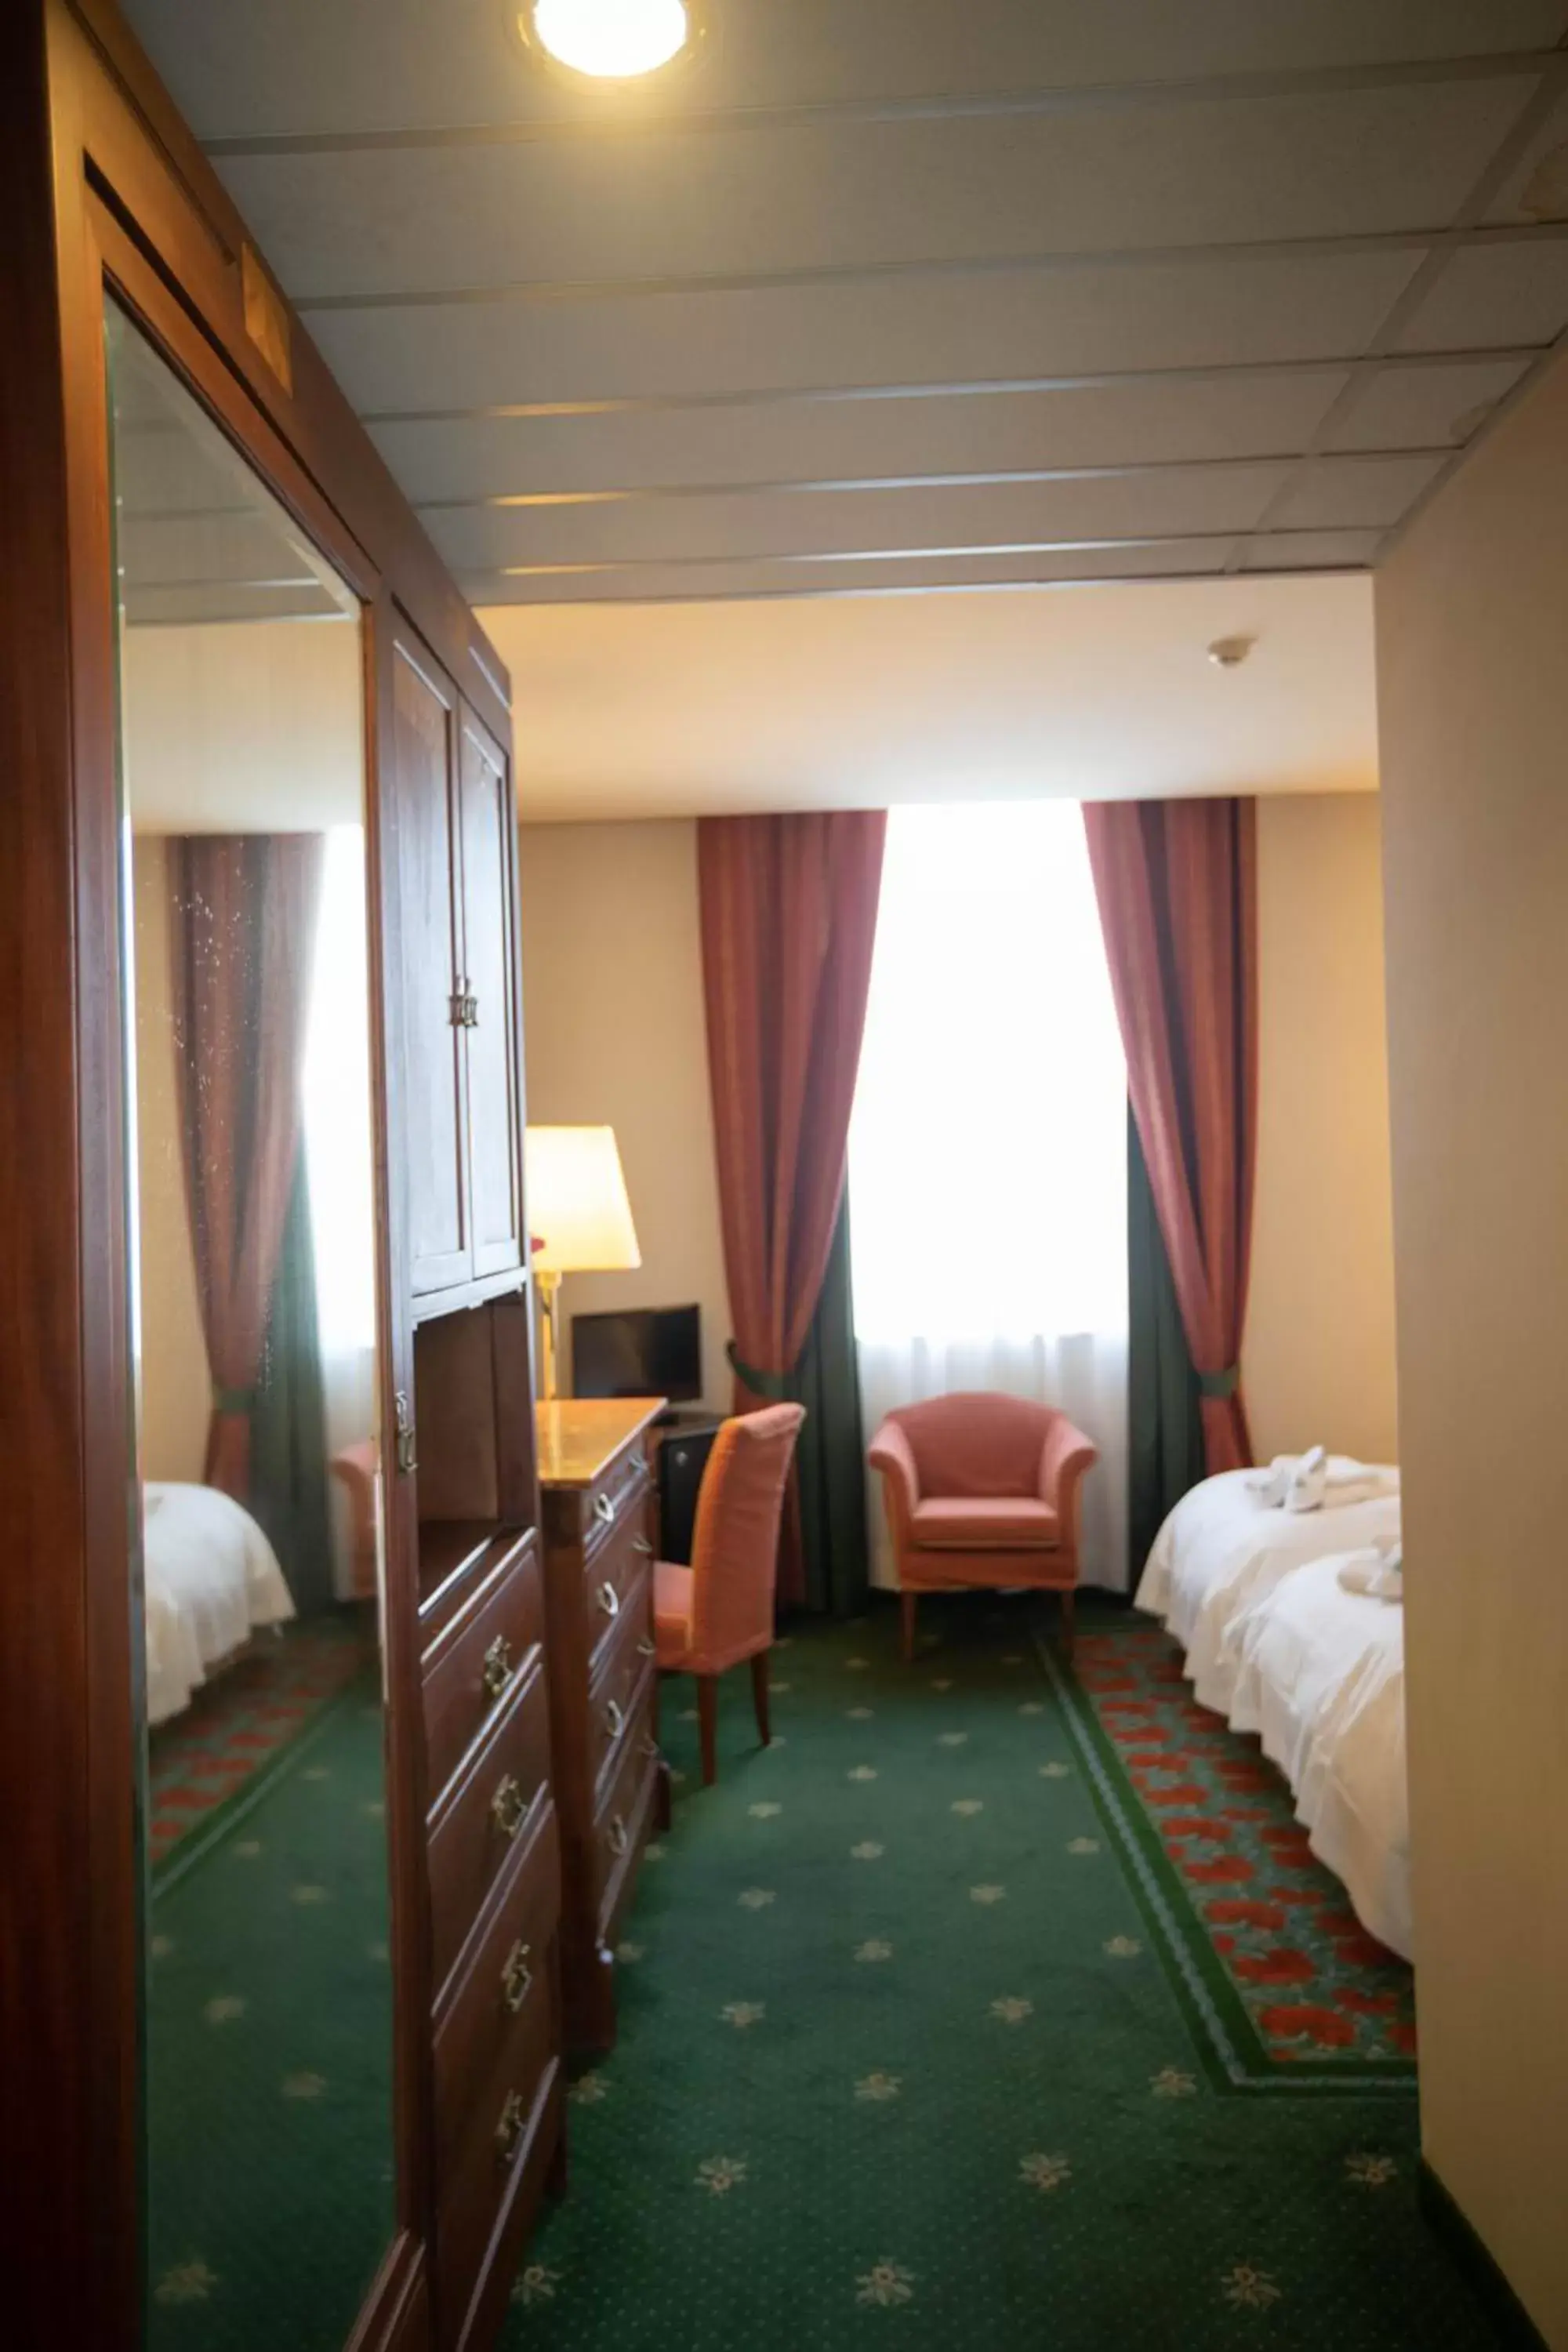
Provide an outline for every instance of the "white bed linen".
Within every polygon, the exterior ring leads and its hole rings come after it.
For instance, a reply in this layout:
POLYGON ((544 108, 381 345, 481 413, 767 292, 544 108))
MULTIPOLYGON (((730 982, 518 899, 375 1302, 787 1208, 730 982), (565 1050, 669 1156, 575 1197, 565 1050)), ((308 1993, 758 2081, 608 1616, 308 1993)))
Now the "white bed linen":
POLYGON ((184 1708, 211 1669, 243 1645, 254 1629, 292 1619, 295 1608, 271 1544, 255 1519, 229 1496, 212 1487, 150 1481, 143 1487, 144 1613, 148 1722, 157 1725, 184 1708))
MULTIPOLYGON (((1401 1540, 1398 1471, 1391 1465, 1375 1465, 1389 1490, 1355 1504, 1301 1513, 1260 1507, 1243 1470, 1203 1481, 1176 1505, 1159 1532, 1137 1591, 1137 1605, 1161 1618, 1186 1652, 1186 1668, 1200 1703, 1228 1715, 1238 1660, 1226 1629, 1242 1612, 1304 1563, 1329 1555, 1401 1540)), ((1330 1457, 1330 1472, 1354 1467, 1343 1457, 1330 1457)))
POLYGON ((1238 1660, 1229 1719, 1235 1729, 1254 1731, 1291 1784, 1313 1851, 1344 1883, 1357 1915, 1371 1933, 1407 1958, 1414 1958, 1405 1735, 1404 1606, 1345 1590, 1339 1582, 1340 1556, 1330 1556, 1301 1567, 1243 1612, 1232 1628, 1238 1660))

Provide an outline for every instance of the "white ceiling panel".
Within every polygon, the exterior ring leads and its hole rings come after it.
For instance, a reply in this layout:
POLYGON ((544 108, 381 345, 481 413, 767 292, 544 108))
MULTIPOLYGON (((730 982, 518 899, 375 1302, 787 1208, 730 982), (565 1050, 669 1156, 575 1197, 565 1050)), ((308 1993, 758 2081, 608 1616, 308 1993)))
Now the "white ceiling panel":
POLYGON ((1385 528, 1395 523, 1447 459, 1440 454, 1386 457, 1323 457, 1303 466, 1268 518, 1269 525, 1299 529, 1385 528))
POLYGON ((1279 532, 1258 531, 1247 540, 1240 567, 1243 572, 1289 572, 1320 570, 1360 570, 1372 563, 1384 533, 1380 529, 1360 530, 1279 532))
POLYGON ((1301 448, 1348 378, 1345 370, 1319 369, 1097 384, 1042 392, 784 400, 737 406, 652 407, 584 415, 416 421, 374 428, 375 440, 413 500, 453 501, 506 493, 536 497, 644 488, 825 482, 1117 465, 1135 451, 1144 463, 1279 455, 1301 448))
POLYGON ((569 573, 518 577, 484 573, 466 574, 460 584, 475 604, 712 601, 782 596, 897 595, 932 590, 1100 583, 1129 579, 1218 578, 1237 541, 1230 535, 1073 549, 991 550, 952 555, 923 551, 837 559, 810 557, 588 566, 569 573))
POLYGON ((1552 344, 1568 323, 1568 237, 1549 236, 1464 248, 1455 254, 1400 337, 1398 348, 1408 351, 1478 351, 1491 347, 1552 344))
POLYGON ((713 493, 692 499, 647 493, 603 502, 523 509, 468 507, 426 511, 426 523, 448 562, 460 572, 535 563, 875 551, 901 549, 960 550, 1076 540, 1247 530, 1287 482, 1287 461, 983 486, 962 485, 866 490, 713 493))
POLYGON ((1553 108, 1506 175, 1486 212, 1485 218, 1493 224, 1568 222, 1568 96, 1563 97, 1553 108))
POLYGON ((315 312, 310 329, 357 407, 372 415, 491 404, 948 383, 1116 371, 1342 358, 1360 351, 1414 275, 1420 257, 1402 250, 1326 257, 1025 271, 989 276, 546 304, 521 302, 315 312))
MULTIPOLYGON (((646 97, 648 107, 716 108, 795 105, 1322 68, 1550 47, 1564 28, 1560 0, 1210 0, 1204 6, 1173 6, 1169 0, 714 0, 710 37, 694 68, 646 97)), ((598 115, 603 104, 532 68, 505 34, 500 0, 447 0, 437 16, 427 0, 376 0, 372 38, 361 0, 129 0, 129 13, 186 112, 210 137, 366 132, 417 124, 482 124, 598 115)))
POLYGON ((1089 110, 1077 115, 797 126, 723 138, 631 131, 609 141, 226 157, 221 171, 290 296, 301 299, 559 283, 582 285, 895 268, 1009 257, 1433 229, 1448 220, 1531 92, 1531 83, 1510 79, 1137 110, 1089 110))
POLYGON ((1511 390, 1531 362, 1525 358, 1456 362, 1440 366, 1384 368, 1367 383, 1330 440, 1334 450, 1386 450, 1458 446, 1471 437, 1496 403, 1511 390))

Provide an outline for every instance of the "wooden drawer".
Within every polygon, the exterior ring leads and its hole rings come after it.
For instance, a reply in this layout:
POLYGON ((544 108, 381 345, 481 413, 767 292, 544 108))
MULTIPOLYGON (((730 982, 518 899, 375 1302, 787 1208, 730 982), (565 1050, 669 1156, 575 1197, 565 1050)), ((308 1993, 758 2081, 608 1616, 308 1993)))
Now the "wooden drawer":
POLYGON ((446 2008, 435 2042, 436 2116, 438 2167, 442 2179, 458 2158, 473 2117, 489 2113, 509 2091, 518 2090, 531 2109, 537 2082, 522 2073, 534 2044, 537 2004, 549 1999, 548 1981, 557 1966, 555 1945, 561 1898, 560 1842, 554 1805, 545 1805, 509 1873, 473 1957, 446 2008))
POLYGON ((428 1863, 432 1909, 433 1982, 437 2008, 443 2004, 449 1979, 487 1899, 500 1879, 508 1859, 531 1833, 534 1816, 549 1803, 550 1722, 542 1662, 538 1661, 507 1704, 492 1733, 430 1820, 428 1863))
POLYGON ((624 1532, 634 1523, 638 1533, 646 1533, 644 1500, 651 1483, 646 1460, 639 1446, 622 1454, 612 1463, 594 1486, 584 1491, 580 1499, 582 1538, 585 1552, 592 1553, 624 1532))
POLYGON ((440 2184, 437 2215, 437 2273, 440 2341, 458 2351, 495 2343, 521 2252, 563 2130, 563 2098, 558 1971, 552 1952, 549 1966, 538 1972, 515 2021, 519 2032, 508 2043, 508 2067, 473 2107, 440 2184))
POLYGON ((511 1551, 426 1655, 424 1693, 428 1791, 433 1811, 471 1748, 483 1738, 535 1663, 543 1634, 542 1581, 535 1538, 531 1533, 511 1551))
POLYGON ((604 1924, 616 1906, 621 1883, 635 1877, 648 1824, 658 1750, 653 1737, 653 1689, 651 1679, 640 1696, 622 1735, 614 1764, 600 1790, 595 1811, 593 1874, 602 1942, 610 1940, 604 1924))
POLYGON ((655 1645, 644 1613, 625 1608, 604 1648, 588 1696, 586 1723, 589 1783, 597 1790, 610 1769, 654 1673, 655 1645))
POLYGON ((625 1633, 627 1618, 637 1625, 639 1636, 652 1637, 651 1547, 638 1527, 629 1526, 586 1560, 584 1573, 590 1683, 597 1675, 616 1640, 625 1633))

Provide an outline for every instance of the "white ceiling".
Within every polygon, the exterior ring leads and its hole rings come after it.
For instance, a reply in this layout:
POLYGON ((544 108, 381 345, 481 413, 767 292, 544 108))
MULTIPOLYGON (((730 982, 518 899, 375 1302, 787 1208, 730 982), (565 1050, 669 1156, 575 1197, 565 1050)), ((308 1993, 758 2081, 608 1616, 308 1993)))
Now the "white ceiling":
POLYGON ((525 821, 595 820, 1013 796, 1121 797, 1373 789, 1377 780, 1370 580, 1341 575, 915 595, 491 609, 481 614, 514 678, 521 809, 525 821), (1221 671, 1205 657, 1210 640, 1239 633, 1258 641, 1241 667, 1221 671))
POLYGON ((630 96, 584 95, 538 70, 508 35, 499 0, 126 0, 129 16, 465 590, 482 606, 807 596, 857 590, 1363 568, 1568 325, 1568 0, 708 0, 712 34, 694 63, 630 96))

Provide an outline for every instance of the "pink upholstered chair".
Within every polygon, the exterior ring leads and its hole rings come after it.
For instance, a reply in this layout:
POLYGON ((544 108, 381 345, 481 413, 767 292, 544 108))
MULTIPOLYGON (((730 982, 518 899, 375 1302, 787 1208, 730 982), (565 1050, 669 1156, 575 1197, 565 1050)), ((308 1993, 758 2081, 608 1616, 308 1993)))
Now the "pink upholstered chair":
POLYGON ((780 1524, 788 1475, 805 1411, 796 1404, 780 1404, 725 1421, 711 1448, 700 1491, 690 1567, 655 1561, 655 1630, 658 1669, 691 1673, 697 1679, 703 1784, 710 1786, 716 1776, 717 1677, 732 1665, 750 1660, 754 1709, 762 1743, 770 1744, 767 1654, 774 1637, 774 1592, 780 1524))
POLYGON ((903 1656, 912 1659, 919 1591, 1036 1587, 1061 1593, 1065 1637, 1070 1653, 1078 1566, 1079 1486, 1084 1475, 1099 1459, 1096 1447, 1059 1410, 1004 1394, 958 1392, 889 1413, 869 1448, 869 1462, 880 1473, 901 1594, 903 1656))

